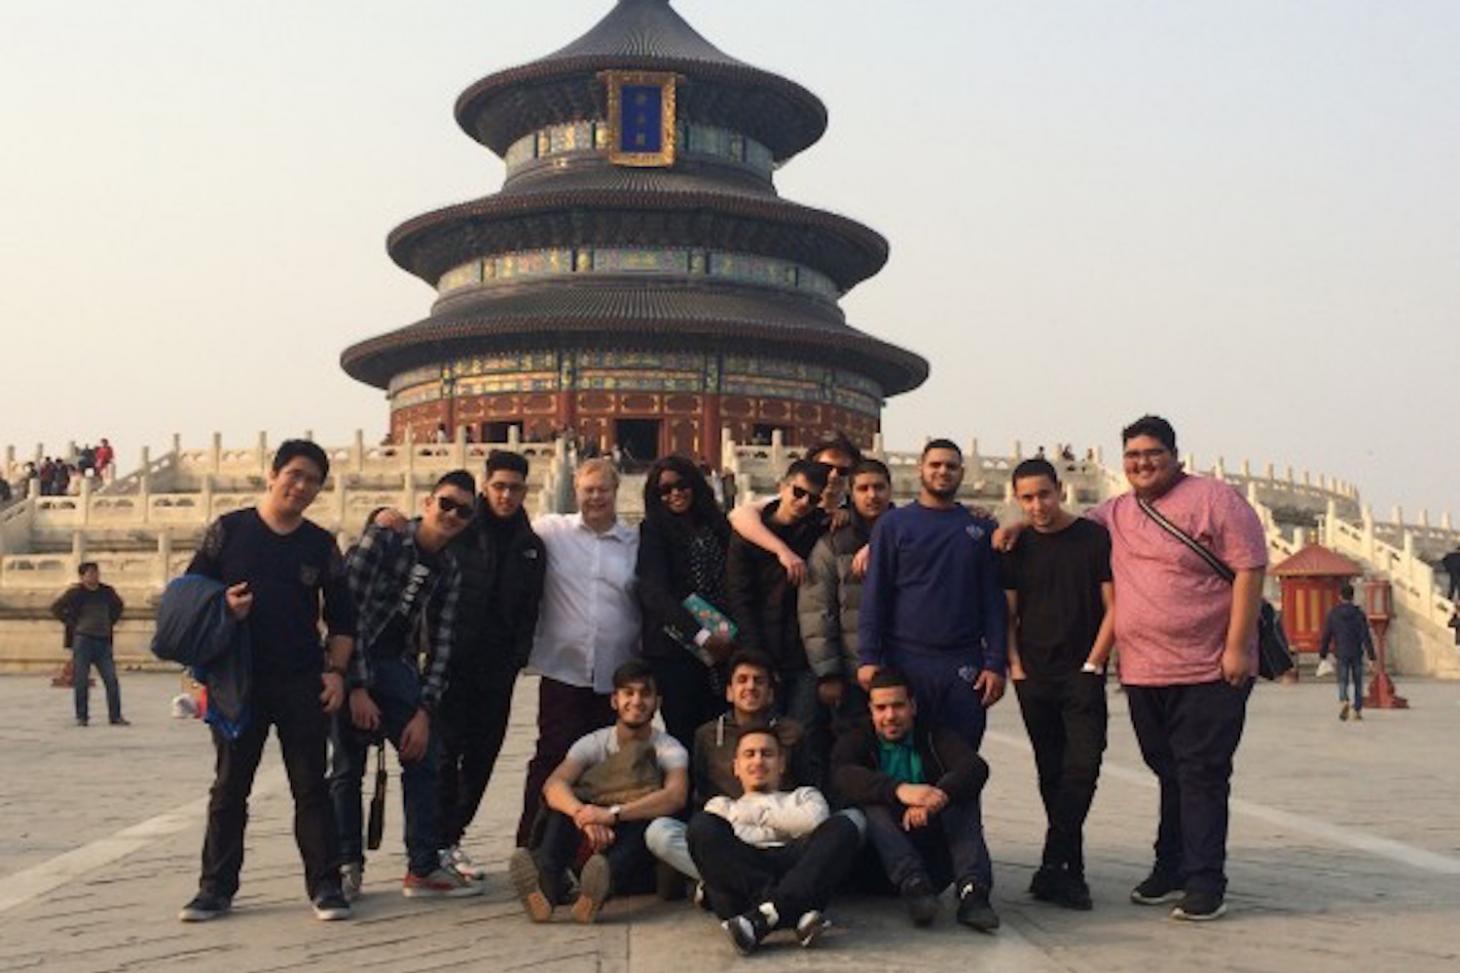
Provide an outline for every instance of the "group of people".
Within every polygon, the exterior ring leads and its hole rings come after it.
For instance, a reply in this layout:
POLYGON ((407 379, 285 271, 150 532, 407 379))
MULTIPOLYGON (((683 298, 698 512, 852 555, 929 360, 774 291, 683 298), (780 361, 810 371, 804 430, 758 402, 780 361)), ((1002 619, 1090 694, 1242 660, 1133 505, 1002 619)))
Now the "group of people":
POLYGON ((99 479, 110 478, 115 465, 115 453, 107 438, 103 437, 97 446, 83 445, 72 458, 44 456, 39 463, 27 461, 17 482, 13 484, 0 474, 0 503, 8 502, 13 496, 66 496, 79 494, 82 478, 93 477, 99 479))
POLYGON ((403 764, 407 896, 479 895, 486 872, 461 847, 501 750, 518 672, 538 674, 537 741, 529 763, 509 876, 529 918, 544 922, 562 905, 580 922, 593 922, 610 895, 655 890, 669 898, 690 888, 744 954, 781 928, 808 946, 826 929, 826 906, 842 889, 879 887, 899 895, 914 925, 934 923, 942 891, 952 886, 957 921, 985 933, 999 927, 980 799, 990 769, 979 754, 987 713, 1012 682, 1034 751, 1047 834, 1029 892, 1060 907, 1091 909, 1082 838, 1106 740, 1106 667, 1115 647, 1140 751, 1161 785, 1153 870, 1129 896, 1181 919, 1208 920, 1223 914, 1229 778, 1256 666, 1256 625, 1267 546, 1257 515, 1229 485, 1183 472, 1170 423, 1147 415, 1122 430, 1124 470, 1133 490, 1078 517, 1064 508, 1057 469, 1036 457, 1011 471, 1023 522, 1003 526, 958 502, 964 459, 954 442, 935 438, 922 449, 917 499, 894 508, 890 470, 840 436, 810 448, 787 469, 771 502, 724 512, 695 462, 675 455, 656 460, 646 476, 643 523, 633 529, 617 517, 618 470, 606 458, 584 460, 574 474, 578 512, 526 518, 527 462, 515 453, 492 451, 481 484, 464 469, 440 478, 417 517, 379 510, 347 556, 303 514, 329 474, 328 456, 308 441, 281 444, 261 503, 215 521, 188 571, 215 579, 217 602, 251 634, 249 719, 212 728, 218 756, 198 893, 180 915, 196 922, 226 913, 238 888, 248 793, 270 725, 277 728, 296 805, 295 831, 316 916, 343 919, 364 884, 361 790, 371 740, 389 740, 403 764), (1232 569, 1230 583, 1172 533, 1171 524, 1232 569))

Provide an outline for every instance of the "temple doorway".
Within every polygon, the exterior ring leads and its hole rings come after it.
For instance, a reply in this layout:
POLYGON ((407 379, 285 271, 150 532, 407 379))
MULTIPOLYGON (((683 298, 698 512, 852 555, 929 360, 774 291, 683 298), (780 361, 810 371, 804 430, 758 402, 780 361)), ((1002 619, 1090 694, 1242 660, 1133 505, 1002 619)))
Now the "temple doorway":
POLYGON ((487 443, 495 443, 499 444, 508 442, 510 438, 510 431, 515 428, 520 438, 523 431, 523 425, 521 421, 499 422, 482 422, 481 427, 481 437, 480 442, 487 443))
POLYGON ((645 467, 659 456, 660 430, 661 424, 660 420, 648 419, 620 419, 615 421, 615 441, 623 454, 623 466, 627 471, 645 467))

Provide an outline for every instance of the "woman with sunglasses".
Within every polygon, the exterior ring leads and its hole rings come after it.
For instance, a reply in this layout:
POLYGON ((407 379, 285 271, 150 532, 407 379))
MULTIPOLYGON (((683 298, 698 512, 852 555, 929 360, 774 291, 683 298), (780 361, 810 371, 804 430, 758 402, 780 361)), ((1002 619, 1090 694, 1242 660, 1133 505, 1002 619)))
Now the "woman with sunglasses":
POLYGON ((701 659, 707 657, 723 663, 733 647, 726 627, 707 628, 684 604, 694 594, 724 615, 726 610, 725 569, 730 527, 715 501, 710 485, 689 459, 673 454, 655 461, 647 476, 636 573, 644 621, 643 653, 653 670, 662 696, 662 711, 667 731, 689 749, 696 728, 724 708, 716 672, 701 659))

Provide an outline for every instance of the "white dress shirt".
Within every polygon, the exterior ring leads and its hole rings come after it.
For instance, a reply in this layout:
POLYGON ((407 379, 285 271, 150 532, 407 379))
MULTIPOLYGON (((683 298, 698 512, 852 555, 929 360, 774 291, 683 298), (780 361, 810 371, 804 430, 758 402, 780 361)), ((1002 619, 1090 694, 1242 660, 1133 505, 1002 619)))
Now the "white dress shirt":
POLYGON ((532 524, 547 549, 547 567, 537 629, 528 665, 529 671, 572 686, 589 687, 604 695, 612 692, 612 676, 617 667, 635 656, 640 636, 640 612, 634 589, 639 532, 617 521, 601 535, 584 524, 581 514, 545 514, 532 524))

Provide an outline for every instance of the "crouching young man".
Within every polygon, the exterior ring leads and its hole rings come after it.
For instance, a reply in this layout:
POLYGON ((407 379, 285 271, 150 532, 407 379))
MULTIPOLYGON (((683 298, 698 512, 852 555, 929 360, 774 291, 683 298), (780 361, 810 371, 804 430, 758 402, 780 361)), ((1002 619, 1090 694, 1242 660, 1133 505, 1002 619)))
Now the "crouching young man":
POLYGON ((832 892, 854 859, 861 839, 856 823, 844 815, 830 816, 826 800, 817 789, 803 786, 789 793, 779 790, 784 764, 782 745, 774 730, 749 728, 739 735, 733 767, 744 792, 740 798, 714 797, 690 823, 688 834, 689 851, 703 879, 710 904, 739 953, 749 956, 774 929, 792 928, 801 946, 812 946, 828 925, 823 913, 832 892))
POLYGON ((841 801, 859 808, 866 816, 868 836, 892 885, 900 892, 914 925, 929 926, 938 913, 938 894, 952 881, 956 888, 958 921, 982 932, 992 932, 1000 924, 984 891, 991 887, 988 858, 981 853, 979 796, 988 778, 988 766, 960 735, 949 727, 917 725, 917 706, 905 676, 893 668, 882 668, 870 679, 869 719, 847 729, 838 739, 832 755, 831 787, 841 801))
POLYGON ((688 753, 677 740, 652 726, 659 700, 653 673, 647 664, 636 660, 622 664, 613 674, 611 702, 617 721, 577 740, 543 786, 544 811, 528 847, 516 849, 510 861, 510 877, 527 914, 534 922, 546 922, 565 894, 567 872, 584 843, 592 850, 579 875, 579 896, 572 909, 572 918, 581 923, 592 923, 610 894, 633 886, 649 875, 652 859, 644 841, 645 829, 654 818, 674 814, 684 806, 688 793, 688 753))

